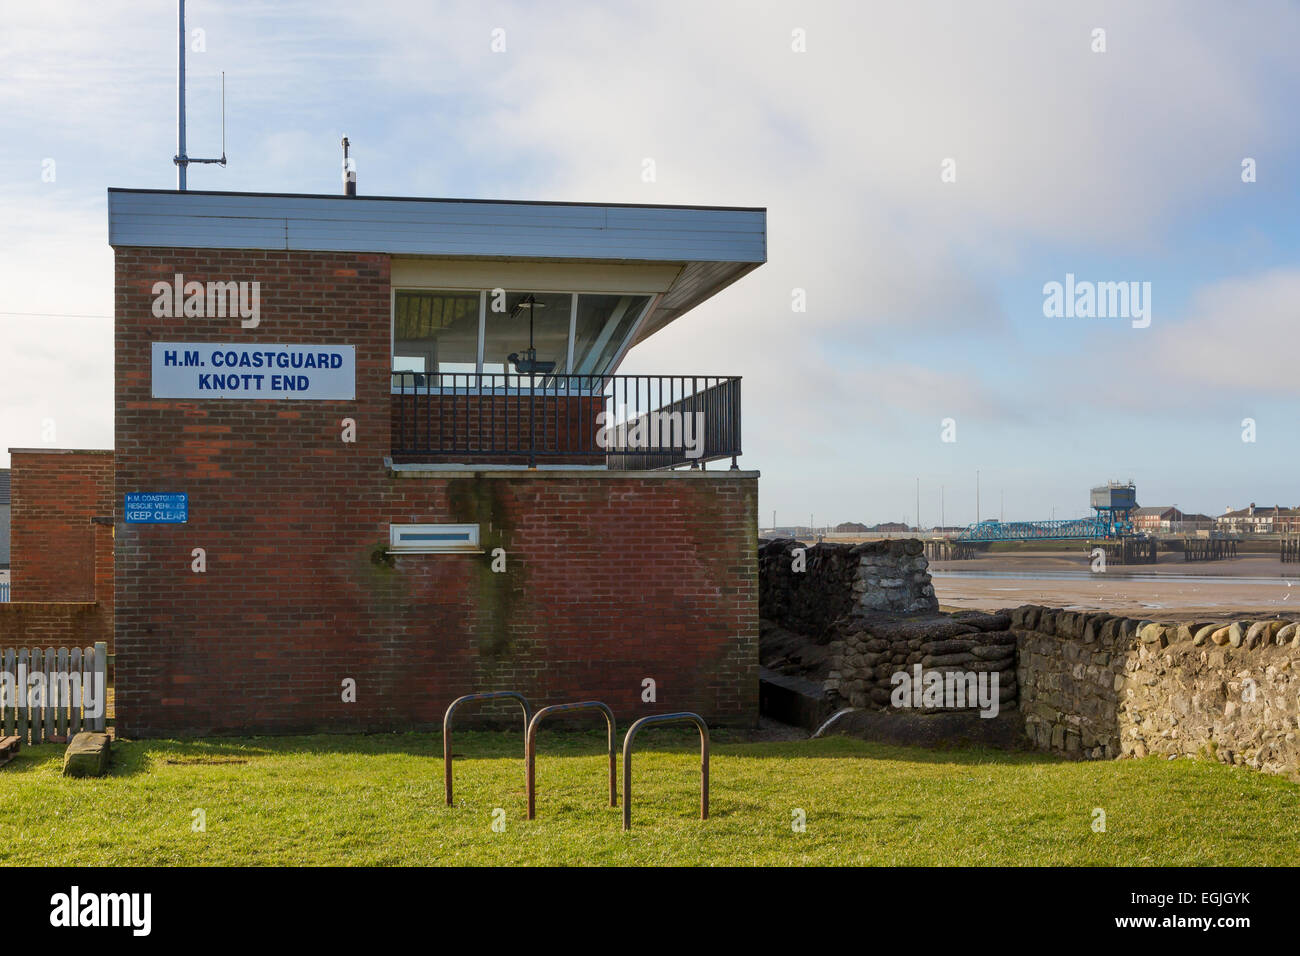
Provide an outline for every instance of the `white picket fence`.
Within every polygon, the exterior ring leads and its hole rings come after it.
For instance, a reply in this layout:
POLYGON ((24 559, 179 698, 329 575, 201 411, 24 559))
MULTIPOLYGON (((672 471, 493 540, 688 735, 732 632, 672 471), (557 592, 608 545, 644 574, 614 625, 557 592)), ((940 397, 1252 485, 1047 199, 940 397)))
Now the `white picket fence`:
POLYGON ((9 648, 0 650, 0 737, 18 736, 22 743, 36 744, 66 740, 80 731, 103 731, 106 725, 108 656, 106 643, 97 641, 92 648, 9 648))

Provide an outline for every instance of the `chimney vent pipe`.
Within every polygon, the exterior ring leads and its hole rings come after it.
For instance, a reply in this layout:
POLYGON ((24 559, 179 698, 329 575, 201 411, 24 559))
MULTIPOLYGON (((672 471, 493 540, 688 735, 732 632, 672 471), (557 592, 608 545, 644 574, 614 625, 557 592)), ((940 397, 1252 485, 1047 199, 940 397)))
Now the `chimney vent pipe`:
POLYGON ((344 194, 349 197, 355 197, 357 182, 355 161, 350 158, 349 153, 350 144, 348 137, 344 136, 342 140, 343 154, 344 152, 342 177, 344 184, 344 194))

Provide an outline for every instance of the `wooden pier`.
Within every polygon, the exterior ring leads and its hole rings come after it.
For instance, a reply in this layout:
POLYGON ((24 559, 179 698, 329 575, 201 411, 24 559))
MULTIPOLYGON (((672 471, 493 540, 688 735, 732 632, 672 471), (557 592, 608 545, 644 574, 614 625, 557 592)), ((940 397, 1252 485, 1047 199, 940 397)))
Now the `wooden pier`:
POLYGON ((974 558, 978 552, 977 546, 972 543, 941 539, 930 539, 924 541, 925 553, 929 561, 954 560, 962 560, 974 558))
POLYGON ((1300 563, 1300 537, 1286 537, 1281 540, 1279 550, 1282 563, 1300 563))
POLYGON ((1183 552, 1185 561, 1210 561, 1237 557, 1237 543, 1236 539, 1218 538, 1183 538, 1183 552))
POLYGON ((1100 540, 1088 542, 1088 554, 1099 548, 1105 553, 1107 565, 1157 564, 1157 541, 1153 538, 1125 537, 1117 540, 1100 540))

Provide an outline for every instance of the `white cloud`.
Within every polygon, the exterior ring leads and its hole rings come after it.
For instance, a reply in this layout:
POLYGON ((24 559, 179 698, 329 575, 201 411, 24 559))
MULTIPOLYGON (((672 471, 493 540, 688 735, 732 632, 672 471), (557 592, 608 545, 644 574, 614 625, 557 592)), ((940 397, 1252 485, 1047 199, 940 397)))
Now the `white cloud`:
POLYGON ((1297 373, 1296 357, 1300 352, 1300 268, 1288 268, 1218 281, 1198 290, 1188 308, 1186 317, 1152 327, 1139 348, 1134 349, 1126 364, 1130 373, 1163 371, 1172 380, 1192 386, 1177 389, 1168 397, 1171 404, 1182 406, 1216 396, 1222 398, 1281 396, 1292 398, 1300 396, 1300 377, 1297 373))

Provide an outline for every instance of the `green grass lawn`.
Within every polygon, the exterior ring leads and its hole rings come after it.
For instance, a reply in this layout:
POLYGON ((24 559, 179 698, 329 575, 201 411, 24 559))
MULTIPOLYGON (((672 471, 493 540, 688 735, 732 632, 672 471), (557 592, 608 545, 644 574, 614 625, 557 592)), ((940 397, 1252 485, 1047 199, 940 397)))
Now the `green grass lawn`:
POLYGON ((1072 763, 1040 755, 973 750, 932 751, 876 745, 840 737, 813 741, 746 743, 719 731, 713 747, 711 819, 698 820, 698 750, 686 734, 648 731, 635 758, 633 831, 622 833, 620 811, 607 806, 603 735, 557 730, 540 734, 538 820, 526 821, 520 733, 462 732, 456 738, 456 806, 443 806, 441 742, 437 735, 351 736, 117 742, 110 777, 67 780, 60 775, 63 746, 30 747, 0 772, 0 863, 33 865, 260 864, 424 865, 428 864, 1049 865, 1300 864, 1300 784, 1207 761, 1157 759, 1072 763), (1106 832, 1092 831, 1093 808, 1105 809, 1106 832), (206 811, 206 832, 192 831, 195 809, 206 811), (806 813, 806 831, 791 828, 795 808, 806 813), (492 830, 495 808, 504 809, 504 831, 492 830))

